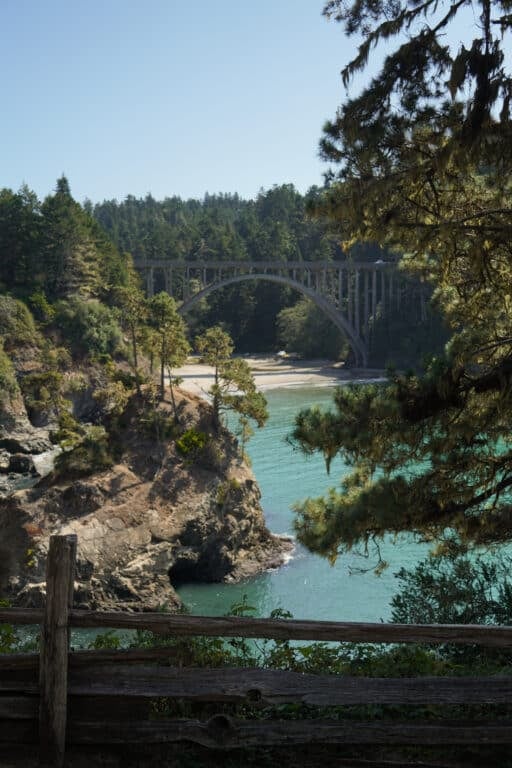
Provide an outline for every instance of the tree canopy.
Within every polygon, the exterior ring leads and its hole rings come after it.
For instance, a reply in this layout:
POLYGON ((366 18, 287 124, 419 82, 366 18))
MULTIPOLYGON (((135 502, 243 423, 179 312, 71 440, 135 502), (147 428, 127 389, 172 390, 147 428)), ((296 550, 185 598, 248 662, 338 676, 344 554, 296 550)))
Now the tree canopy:
POLYGON ((385 57, 380 71, 357 96, 348 100, 325 127, 320 151, 334 163, 328 188, 315 211, 339 224, 347 241, 371 240, 401 251, 401 266, 433 286, 433 300, 448 324, 451 336, 443 354, 431 360, 423 375, 392 374, 387 384, 338 391, 333 413, 303 412, 298 417, 293 439, 307 452, 322 451, 329 462, 340 453, 353 471, 327 498, 308 500, 298 508, 297 529, 302 540, 311 548, 334 559, 341 551, 391 532, 412 531, 428 538, 441 536, 449 528, 468 544, 506 540, 512 536, 512 450, 510 430, 512 411, 512 270, 511 125, 509 104, 512 91, 510 34, 512 23, 510 2, 390 2, 366 0, 351 3, 330 0, 323 13, 344 23, 347 35, 360 35, 359 54, 342 70, 345 83, 367 63, 370 52, 380 41, 397 44, 385 57), (474 38, 451 48, 446 34, 466 9, 474 9, 474 38))
POLYGON ((263 394, 257 390, 251 370, 246 360, 239 358, 231 358, 234 346, 229 334, 219 326, 210 328, 202 335, 196 338, 196 348, 201 355, 203 362, 213 367, 214 382, 209 391, 212 398, 213 426, 216 431, 220 426, 220 411, 231 410, 239 415, 242 427, 247 426, 247 420, 251 419, 255 421, 258 427, 263 427, 268 417, 267 404, 263 394))
POLYGON ((86 299, 92 297, 109 300, 113 285, 125 284, 127 277, 127 262, 95 220, 72 197, 67 179, 63 176, 58 180, 55 193, 47 196, 42 203, 28 187, 24 186, 16 193, 8 189, 0 189, 0 289, 14 291, 23 297, 30 296, 31 291, 41 291, 51 300, 67 298, 73 295, 86 299))

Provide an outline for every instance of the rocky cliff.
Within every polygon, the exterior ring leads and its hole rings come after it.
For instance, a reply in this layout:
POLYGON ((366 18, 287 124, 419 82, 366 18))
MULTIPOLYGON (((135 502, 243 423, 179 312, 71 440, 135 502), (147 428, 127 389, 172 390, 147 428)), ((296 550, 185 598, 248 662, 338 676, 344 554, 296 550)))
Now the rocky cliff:
POLYGON ((178 392, 180 421, 178 429, 166 403, 151 413, 142 412, 134 402, 110 432, 115 435, 112 447, 113 463, 100 471, 65 472, 66 464, 31 488, 17 491, 0 501, 0 595, 11 599, 14 605, 40 606, 45 587, 45 559, 50 535, 73 533, 78 535, 78 560, 75 604, 81 607, 138 610, 180 606, 174 587, 185 582, 238 580, 282 563, 293 544, 270 533, 266 527, 260 505, 260 491, 248 466, 240 460, 235 439, 226 431, 215 437, 209 433, 210 412, 208 404, 192 395, 178 392), (188 442, 179 439, 186 433, 195 438, 188 442))

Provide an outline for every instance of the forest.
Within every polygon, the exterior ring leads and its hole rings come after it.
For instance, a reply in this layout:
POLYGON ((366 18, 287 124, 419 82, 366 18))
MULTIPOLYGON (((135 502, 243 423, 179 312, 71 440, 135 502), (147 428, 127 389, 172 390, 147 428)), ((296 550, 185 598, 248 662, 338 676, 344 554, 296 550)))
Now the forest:
MULTIPOLYGON (((4 188, 0 193, 0 286, 20 299, 31 299, 34 311, 41 313, 43 302, 56 303, 71 295, 98 300, 111 308, 115 303, 115 288, 126 283, 130 259, 142 263, 146 257, 183 260, 242 261, 339 260, 376 261, 385 255, 388 260, 396 258, 391 251, 384 253, 376 243, 357 244, 345 252, 342 246, 343 232, 308 212, 321 192, 316 188, 301 196, 290 183, 262 191, 255 200, 243 200, 236 195, 206 195, 203 200, 182 200, 177 197, 156 201, 150 195, 140 200, 128 195, 123 202, 107 201, 94 205, 88 200, 82 206, 72 198, 68 179, 60 178, 55 192, 42 201, 26 186, 16 192, 4 188)), ((283 348, 309 358, 350 359, 350 349, 345 338, 312 302, 288 287, 254 280, 215 291, 186 317, 191 337, 220 322, 233 338, 237 352, 271 353, 283 348)), ((372 341, 371 365, 376 366, 419 367, 426 356, 440 348, 446 334, 439 316, 431 309, 426 323, 417 323, 417 308, 412 301, 403 303, 400 315, 375 319, 372 341)))

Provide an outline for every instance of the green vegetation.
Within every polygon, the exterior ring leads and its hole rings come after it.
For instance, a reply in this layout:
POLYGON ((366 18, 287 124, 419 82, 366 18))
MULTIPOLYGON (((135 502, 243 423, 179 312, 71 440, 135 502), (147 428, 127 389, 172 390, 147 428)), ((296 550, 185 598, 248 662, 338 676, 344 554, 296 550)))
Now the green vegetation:
MULTIPOLYGON (((170 647, 173 652, 173 665, 204 667, 257 667, 295 671, 301 673, 363 677, 433 677, 504 674, 511 663, 511 650, 463 646, 380 645, 320 643, 294 643, 284 640, 255 641, 238 638, 229 639, 198 637, 184 639, 139 631, 131 644, 135 647, 170 647)), ((421 619, 441 623, 446 619, 457 618, 484 624, 494 620, 498 608, 502 624, 512 625, 512 602, 510 598, 510 560, 498 557, 490 567, 483 558, 472 560, 454 549, 436 558, 429 558, 411 570, 403 570, 398 574, 399 590, 393 600, 393 621, 406 622, 415 620, 425 603, 418 603, 418 594, 424 595, 432 610, 421 619), (500 610, 497 604, 505 593, 508 598, 500 610)), ((223 705, 222 712, 240 719, 293 720, 307 718, 373 721, 430 721, 433 725, 443 719, 473 721, 506 718, 510 713, 510 706, 470 705, 445 706, 417 705, 402 706, 382 705, 313 707, 297 703, 263 707, 246 703, 223 705)), ((406 760, 423 764, 430 758, 435 765, 441 759, 442 764, 511 766, 508 750, 495 745, 480 747, 446 746, 442 749, 399 747, 388 750, 384 747, 344 747, 344 757, 390 760, 390 765, 406 760)), ((153 717, 196 717, 202 720, 219 712, 219 705, 160 699, 153 701, 153 717)), ((260 766, 265 758, 273 765, 280 750, 242 750, 233 761, 233 766, 252 764, 260 766)), ((315 747, 313 755, 319 761, 339 765, 339 746, 334 749, 315 747)), ((254 616, 254 611, 245 598, 233 606, 229 615, 254 616)), ((94 647, 119 648, 119 639, 112 635, 99 637, 94 647)), ((301 755, 292 747, 280 759, 286 765, 300 765, 301 755)), ((278 609, 271 613, 271 618, 292 618, 286 610, 278 609)), ((212 765, 213 753, 208 751, 202 763, 199 755, 197 765, 212 765)), ((223 765, 228 757, 222 753, 223 765)), ((218 491, 229 492, 225 486, 218 491)))
POLYGON ((125 284, 127 277, 126 262, 95 221, 72 197, 67 179, 62 176, 57 182, 56 191, 42 202, 25 185, 17 194, 6 188, 0 191, 0 282, 4 290, 9 290, 21 297, 44 295, 50 303, 60 298, 76 295, 82 298, 95 297, 109 300, 112 285, 125 284))
MULTIPOLYGON (((137 262, 143 264, 146 259, 179 259, 193 267, 198 260, 236 262, 246 261, 282 263, 288 261, 338 261, 352 258, 359 261, 395 260, 394 253, 382 250, 376 243, 362 243, 343 250, 339 243, 345 235, 338 224, 308 216, 307 209, 319 199, 320 190, 314 187, 303 197, 289 183, 260 193, 255 200, 243 200, 237 195, 206 195, 203 201, 168 198, 160 202, 149 196, 141 200, 129 195, 123 202, 109 201, 94 206, 94 214, 109 233, 121 251, 129 251, 137 262)), ((345 357, 349 351, 345 338, 325 316, 296 290, 269 281, 246 281, 212 292, 186 314, 192 336, 201 335, 207 328, 221 323, 233 340, 238 352, 274 352, 283 348, 311 357, 345 357)), ((397 365, 419 367, 426 355, 441 350, 445 335, 438 333, 435 322, 427 322, 425 331, 418 335, 416 331, 419 321, 417 302, 405 300, 399 315, 394 320, 398 330, 379 332, 383 318, 377 318, 372 328, 371 365, 380 365, 391 360, 397 365)), ((194 275, 187 286, 178 285, 177 290, 185 289, 188 296, 196 293, 203 287, 200 278, 194 275)), ((163 271, 156 269, 154 289, 157 293, 165 288, 163 271)))
POLYGON ((512 449, 510 427, 512 408, 512 357, 510 227, 512 213, 510 119, 510 54, 505 41, 512 25, 508 3, 480 1, 480 18, 475 17, 474 38, 455 52, 446 45, 447 32, 467 4, 398 2, 391 22, 382 3, 329 1, 324 12, 344 23, 347 34, 361 35, 359 54, 342 72, 346 83, 366 65, 371 48, 386 39, 388 52, 379 72, 357 96, 347 101, 325 128, 321 151, 334 165, 329 186, 314 206, 316 213, 342 225, 347 242, 376 241, 401 253, 401 267, 432 286, 434 300, 451 334, 444 353, 431 359, 424 374, 391 374, 388 384, 337 391, 332 413, 304 412, 298 416, 293 440, 306 452, 321 451, 329 462, 338 452, 353 470, 340 487, 321 499, 308 499, 298 509, 297 528, 300 539, 313 550, 331 558, 356 545, 366 546, 386 533, 412 531, 427 539, 455 533, 466 546, 509 540, 512 535, 512 449))
POLYGON ((158 339, 157 349, 160 360, 160 399, 164 400, 165 386, 165 370, 168 370, 171 397, 175 418, 178 418, 173 386, 172 369, 181 366, 186 360, 190 347, 186 338, 185 323, 178 313, 175 300, 164 292, 160 292, 149 301, 149 322, 158 339))
POLYGON ((14 369, 11 361, 9 357, 4 351, 2 342, 0 345, 0 406, 5 406, 19 391, 14 369))
POLYGON ((72 448, 61 453, 55 460, 54 474, 58 478, 72 479, 89 475, 95 472, 100 472, 111 467, 113 463, 112 449, 110 444, 108 432, 101 426, 91 426, 86 429, 80 442, 72 448))
POLYGON ((51 369, 37 373, 33 373, 26 376, 21 380, 21 388, 28 413, 33 422, 47 422, 52 419, 58 419, 68 404, 63 395, 63 374, 57 370, 51 369))
POLYGON ((316 305, 308 299, 303 298, 292 306, 282 309, 277 316, 278 341, 280 346, 308 358, 327 358, 336 360, 340 358, 346 358, 349 352, 347 343, 343 335, 316 305))
POLYGON ((141 385, 142 378, 139 365, 139 347, 142 340, 145 326, 148 316, 148 309, 144 294, 140 288, 138 276, 130 264, 126 285, 117 285, 115 295, 119 310, 121 325, 129 334, 131 353, 128 359, 133 371, 138 397, 142 396, 141 385))
POLYGON ((176 448, 183 457, 194 459, 200 453, 204 450, 208 439, 206 434, 193 428, 190 428, 183 433, 176 441, 176 448))
POLYGON ((58 444, 65 450, 69 450, 78 444, 86 433, 86 428, 82 425, 65 409, 60 415, 58 419, 58 429, 50 431, 50 438, 53 443, 58 444))
MULTIPOLYGON (((129 196, 121 204, 114 201, 82 207, 72 198, 67 178, 58 179, 55 192, 41 202, 26 186, 17 193, 0 189, 0 289, 27 304, 40 326, 66 344, 71 343, 74 355, 121 353, 132 367, 140 398, 144 375, 139 359, 142 350, 161 362, 161 337, 152 333, 147 315, 148 311, 130 255, 142 263, 145 258, 179 258, 192 263, 198 259, 241 261, 338 260, 353 257, 359 260, 377 260, 385 254, 374 244, 355 246, 350 252, 341 250, 339 227, 308 217, 306 209, 317 201, 321 192, 314 187, 303 197, 290 185, 283 185, 261 193, 255 201, 243 201, 236 195, 207 196, 202 201, 173 198, 158 202, 149 196, 142 201, 129 196), (132 350, 120 351, 120 325, 132 350)), ((283 347, 308 356, 346 357, 349 348, 343 336, 321 312, 291 288, 263 281, 249 281, 213 292, 191 311, 188 318, 191 336, 202 335, 206 329, 222 321, 240 352, 274 352, 283 347)), ((430 329, 412 341, 410 317, 395 318, 400 333, 379 333, 381 319, 375 325, 371 356, 374 361, 391 360, 396 364, 419 365, 424 354, 439 348, 440 339, 430 329), (403 345, 403 354, 388 354, 390 338, 411 340, 403 345)), ((37 342, 33 328, 15 328, 12 344, 37 342)), ((189 294, 201 289, 201 281, 195 275, 187 287, 189 294)), ((164 290, 163 276, 157 272, 155 292, 164 290)), ((12 340, 6 338, 7 351, 12 340)))
MULTIPOLYGON (((37 649, 37 641, 24 639, 17 628, 9 624, 0 624, 0 654, 17 653, 21 653, 33 651, 37 649)), ((10 607, 9 602, 0 598, 0 608, 6 608, 10 607)))
POLYGON ((74 350, 82 354, 97 355, 114 355, 120 348, 122 336, 115 314, 112 309, 96 299, 84 300, 74 295, 70 299, 56 303, 55 323, 62 330, 74 350))
MULTIPOLYGON (((130 642, 130 648, 169 648, 172 652, 172 664, 199 667, 255 667, 296 671, 300 673, 371 677, 452 676, 502 674, 511 663, 511 650, 448 645, 435 647, 403 645, 386 646, 325 643, 294 643, 284 640, 253 641, 242 638, 176 637, 139 630, 130 642)), ((494 621, 498 610, 502 624, 512 625, 512 603, 510 587, 510 558, 497 558, 490 567, 483 558, 469 559, 455 547, 436 558, 429 558, 411 570, 404 569, 397 575, 400 587, 393 600, 393 621, 406 622, 417 620, 417 612, 429 607, 423 619, 439 623, 456 618, 478 623, 494 621)), ((382 705, 314 707, 296 703, 262 707, 258 703, 222 704, 222 712, 240 719, 291 720, 306 718, 345 720, 427 720, 435 724, 441 718, 475 720, 510 716, 510 706, 461 705, 455 706, 400 706, 382 705)), ((464 765, 510 765, 508 753, 498 746, 488 745, 484 747, 444 747, 441 757, 445 761, 462 759, 464 765)), ((161 698, 152 702, 152 718, 191 717, 204 719, 219 712, 219 704, 180 701, 161 698)), ((24 640, 11 625, 0 625, 0 653, 12 653, 37 649, 37 640, 24 640)), ((279 750, 242 750, 233 760, 232 767, 247 764, 261 765, 263 758, 271 760, 279 750)), ((435 749, 394 747, 390 759, 407 758, 413 760, 440 757, 435 749)), ((121 637, 113 630, 98 634, 89 644, 90 649, 117 649, 121 647, 121 637)), ((230 616, 253 616, 255 610, 244 598, 229 611, 230 616)), ((339 764, 339 749, 315 747, 315 757, 320 751, 339 764)), ((345 748, 344 756, 369 757, 368 751, 362 747, 345 748)), ((388 754, 386 749, 373 746, 371 756, 383 759, 388 754)), ((275 609, 270 618, 293 618, 286 610, 275 609)), ((297 750, 286 751, 290 766, 297 763, 297 750)), ((211 765, 215 755, 208 750, 205 761, 193 764, 211 765)), ((219 487, 219 494, 229 494, 230 484, 219 487)), ((187 753, 185 747, 180 746, 180 754, 187 753)), ((221 752, 223 765, 228 758, 221 752)))
POLYGON ((21 345, 37 345, 39 338, 33 316, 26 304, 8 295, 2 295, 0 298, 0 336, 3 338, 5 347, 8 351, 12 350, 21 345))
POLYGON ((265 397, 257 391, 248 362, 240 358, 232 359, 233 343, 229 335, 219 326, 214 326, 196 339, 196 348, 203 357, 203 361, 214 368, 214 383, 209 391, 212 397, 213 423, 214 430, 218 432, 220 425, 220 413, 224 410, 232 410, 238 414, 241 419, 251 419, 255 421, 258 427, 262 427, 268 417, 265 397))

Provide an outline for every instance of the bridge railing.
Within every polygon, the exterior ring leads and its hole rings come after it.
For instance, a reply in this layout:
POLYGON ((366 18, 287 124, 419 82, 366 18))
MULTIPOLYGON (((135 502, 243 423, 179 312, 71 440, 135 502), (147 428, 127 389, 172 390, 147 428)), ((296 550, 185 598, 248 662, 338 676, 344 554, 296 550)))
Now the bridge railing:
POLYGON ((225 705, 257 708, 290 703, 322 708, 377 704, 406 706, 512 704, 512 676, 380 678, 306 674, 280 670, 253 668, 240 669, 184 667, 176 647, 116 650, 74 651, 69 649, 69 627, 139 629, 176 637, 204 636, 375 643, 479 644, 492 647, 512 647, 512 627, 464 625, 412 625, 329 622, 237 617, 203 617, 143 612, 137 614, 75 610, 71 606, 76 538, 58 535, 50 540, 47 568, 47 595, 44 611, 15 608, 0 609, 0 621, 16 625, 41 624, 40 653, 0 655, 0 750, 28 744, 39 750, 41 764, 60 768, 64 763, 66 747, 148 745, 187 741, 217 750, 222 749, 308 744, 383 745, 512 744, 511 721, 387 720, 357 721, 338 712, 336 719, 308 718, 297 720, 231 717, 222 711, 225 705), (218 713, 206 719, 154 717, 152 703, 162 698, 168 702, 202 702, 209 708, 218 707, 218 713))

